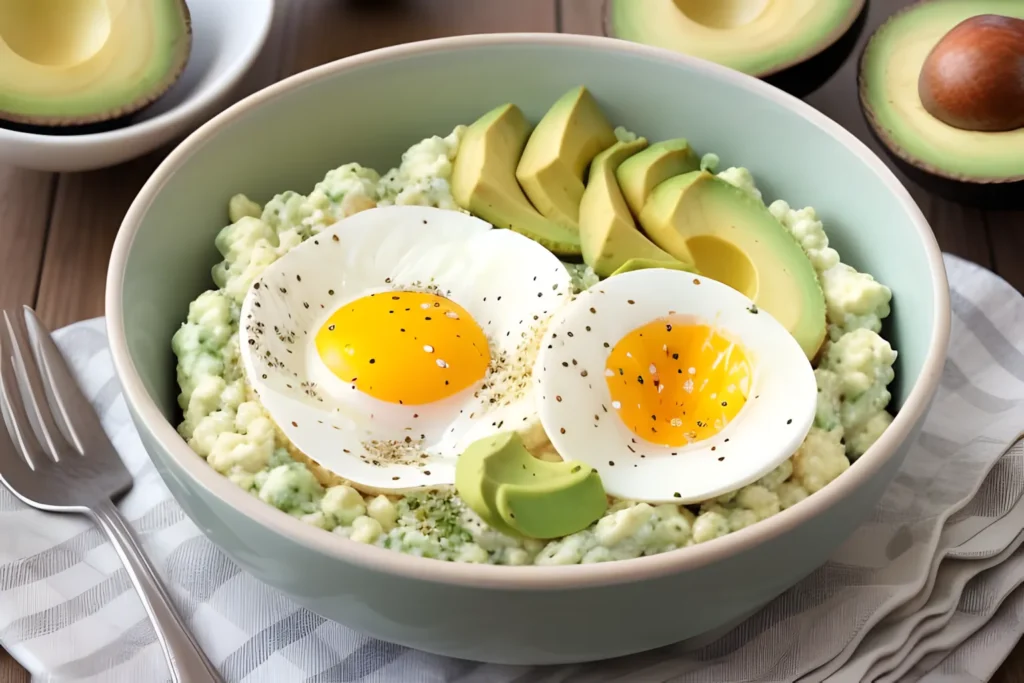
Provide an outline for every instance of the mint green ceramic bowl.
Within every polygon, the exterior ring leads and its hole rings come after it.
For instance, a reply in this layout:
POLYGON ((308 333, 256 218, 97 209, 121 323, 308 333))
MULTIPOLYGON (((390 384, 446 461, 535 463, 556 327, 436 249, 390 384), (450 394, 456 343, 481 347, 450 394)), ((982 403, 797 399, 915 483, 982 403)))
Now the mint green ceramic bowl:
POLYGON ((129 210, 116 241, 109 270, 106 309, 114 362, 139 433, 171 491, 195 523, 244 569, 318 613, 376 637, 429 651, 470 659, 519 664, 581 661, 627 654, 709 634, 753 612, 819 566, 868 515, 900 465, 937 388, 949 331, 948 289, 940 253, 930 228, 903 186, 867 147, 811 107, 753 78, 674 53, 603 38, 540 34, 513 34, 442 39, 374 51, 313 69, 263 90, 222 113, 183 142, 154 173, 129 210), (843 260, 889 284, 895 295, 887 335, 899 352, 894 401, 900 412, 880 440, 841 477, 818 493, 766 521, 699 546, 634 560, 570 567, 516 567, 459 565, 412 557, 348 541, 301 523, 243 492, 197 457, 174 431, 179 418, 170 337, 185 318, 189 301, 211 285, 210 268, 219 259, 212 240, 224 223, 227 198, 241 190, 263 202, 282 189, 311 187, 328 169, 353 160, 381 169, 391 167, 409 144, 472 120, 497 104, 513 100, 535 121, 561 93, 580 83, 592 90, 611 119, 654 140, 686 135, 700 151, 716 151, 725 163, 749 166, 768 198, 817 207, 843 260))

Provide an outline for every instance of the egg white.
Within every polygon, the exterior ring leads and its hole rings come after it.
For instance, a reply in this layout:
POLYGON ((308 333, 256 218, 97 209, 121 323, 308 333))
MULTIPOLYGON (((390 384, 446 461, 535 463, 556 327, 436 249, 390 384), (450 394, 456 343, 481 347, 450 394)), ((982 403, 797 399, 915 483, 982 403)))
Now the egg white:
POLYGON ((533 374, 540 396, 540 420, 554 447, 566 459, 579 460, 597 469, 608 494, 624 499, 653 502, 689 503, 705 500, 742 487, 767 474, 795 452, 812 426, 818 392, 813 370, 799 344, 779 322, 764 311, 759 311, 747 297, 718 281, 677 270, 646 269, 616 275, 588 289, 558 313, 546 332, 533 374), (615 344, 632 330, 666 316, 683 316, 715 327, 744 347, 753 367, 747 402, 731 422, 715 436, 678 447, 656 444, 637 437, 617 414, 604 375, 608 356, 615 344))
POLYGON ((265 408, 292 444, 314 461, 343 478, 371 490, 405 490, 454 484, 456 458, 470 443, 502 429, 529 429, 538 420, 532 373, 536 348, 549 320, 572 299, 571 278, 559 259, 541 245, 513 231, 494 229, 490 224, 459 212, 419 206, 395 206, 361 211, 316 234, 267 268, 249 290, 241 308, 241 354, 247 378, 265 408), (444 400, 423 405, 399 405, 375 399, 336 377, 321 360, 313 338, 330 315, 344 304, 375 292, 425 291, 447 297, 468 311, 488 338, 493 361, 484 381, 444 400))

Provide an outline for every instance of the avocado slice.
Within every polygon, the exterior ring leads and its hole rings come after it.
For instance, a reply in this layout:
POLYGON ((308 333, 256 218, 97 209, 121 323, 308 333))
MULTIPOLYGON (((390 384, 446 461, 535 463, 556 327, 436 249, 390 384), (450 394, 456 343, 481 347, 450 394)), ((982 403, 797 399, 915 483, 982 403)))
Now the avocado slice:
POLYGON ((654 243, 681 260, 691 259, 703 275, 727 284, 745 295, 784 325, 799 343, 809 359, 814 359, 825 337, 826 325, 824 296, 812 264, 796 241, 761 202, 724 180, 699 169, 670 179, 654 188, 641 213, 640 222, 654 243))
POLYGON ((680 270, 697 274, 699 273, 695 266, 685 264, 675 260, 668 262, 661 260, 646 258, 631 258, 610 274, 609 277, 638 270, 654 268, 661 268, 673 270, 680 270))
POLYGON ((521 110, 515 104, 503 104, 483 115, 466 130, 453 166, 451 181, 452 194, 458 205, 497 227, 511 229, 536 241, 559 256, 578 256, 581 252, 578 232, 561 226, 542 216, 531 204, 516 181, 515 169, 530 132, 530 126, 521 110))
POLYGON ((869 123, 888 150, 911 165, 927 173, 965 183, 986 184, 1024 182, 1024 128, 1004 131, 981 131, 956 128, 936 118, 923 107, 918 87, 920 74, 928 56, 943 37, 960 22, 980 14, 993 14, 1024 20, 1024 4, 1018 0, 933 0, 932 2, 915 4, 890 18, 872 36, 865 49, 860 65, 859 80, 860 100, 869 123))
POLYGON ((535 458, 526 448, 520 435, 513 431, 505 431, 471 443, 460 457, 456 467, 456 490, 464 502, 492 527, 508 535, 544 539, 560 537, 582 530, 602 516, 607 508, 607 498, 597 471, 587 465, 570 461, 550 462, 535 458))
POLYGON ((610 0, 609 29, 613 37, 660 47, 712 61, 755 76, 769 75, 806 60, 833 44, 851 27, 864 6, 866 0, 831 0, 820 2, 812 0, 773 0, 769 2, 727 2, 720 0, 610 0))
POLYGON ((590 92, 581 86, 568 92, 556 101, 540 121, 530 136, 516 170, 516 177, 526 195, 541 214, 553 221, 572 230, 578 230, 579 206, 584 188, 584 174, 595 155, 617 142, 614 131, 590 92))
POLYGON ((82 125, 120 118, 146 107, 166 92, 178 80, 190 56, 192 38, 189 12, 184 0, 7 0, 0 3, 0 120, 46 127, 82 125))
POLYGON ((624 160, 617 169, 616 176, 623 195, 634 216, 639 216, 645 201, 654 187, 671 177, 695 170, 700 167, 700 159, 691 148, 687 140, 683 138, 677 138, 656 143, 624 160))
POLYGON ((457 460, 455 482, 456 492, 466 505, 491 527, 507 535, 515 537, 519 535, 517 531, 505 523, 497 511, 495 501, 497 484, 488 476, 488 459, 495 453, 508 446, 512 439, 506 431, 471 443, 457 460))
MULTIPOLYGON (((591 165, 588 183, 582 197, 579 209, 580 233, 583 259, 600 277, 608 277, 630 259, 642 259, 664 263, 668 265, 680 263, 674 257, 658 247, 639 231, 627 206, 615 177, 616 168, 626 159, 648 145, 643 137, 631 142, 618 142, 596 156, 591 165)), ((685 267, 693 263, 679 264, 685 267)))

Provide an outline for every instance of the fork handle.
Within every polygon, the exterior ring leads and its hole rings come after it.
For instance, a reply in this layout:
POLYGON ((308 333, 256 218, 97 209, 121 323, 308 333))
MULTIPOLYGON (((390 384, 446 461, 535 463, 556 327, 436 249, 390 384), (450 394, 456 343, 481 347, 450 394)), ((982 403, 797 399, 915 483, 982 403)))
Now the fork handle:
POLYGON ((163 649, 173 683, 224 683, 217 670, 205 655, 183 622, 153 566, 142 549, 133 530, 113 503, 109 500, 89 510, 89 515, 106 534, 122 561, 152 623, 163 649))

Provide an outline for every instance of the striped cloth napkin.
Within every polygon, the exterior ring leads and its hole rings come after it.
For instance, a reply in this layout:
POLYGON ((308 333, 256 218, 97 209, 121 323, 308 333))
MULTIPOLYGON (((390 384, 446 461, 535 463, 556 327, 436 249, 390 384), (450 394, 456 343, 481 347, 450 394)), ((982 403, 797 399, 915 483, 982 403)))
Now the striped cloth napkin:
MULTIPOLYGON (((940 390, 924 430, 875 512, 826 565, 726 635, 710 643, 681 645, 602 663, 561 667, 497 666, 447 659, 374 640, 311 613, 244 573, 201 535, 168 494, 138 441, 114 376, 100 319, 61 329, 56 336, 137 482, 121 507, 138 532, 202 645, 229 681, 433 683, 661 682, 926 681, 958 683, 988 680, 1024 631, 1024 590, 1016 590, 1024 575, 1024 447, 1016 441, 1024 424, 1024 299, 994 273, 947 255, 954 315, 951 347, 940 390)), ((48 516, 25 508, 0 486, 0 643, 40 680, 109 683, 148 683, 168 680, 158 644, 116 555, 100 534, 80 518, 48 516)))

